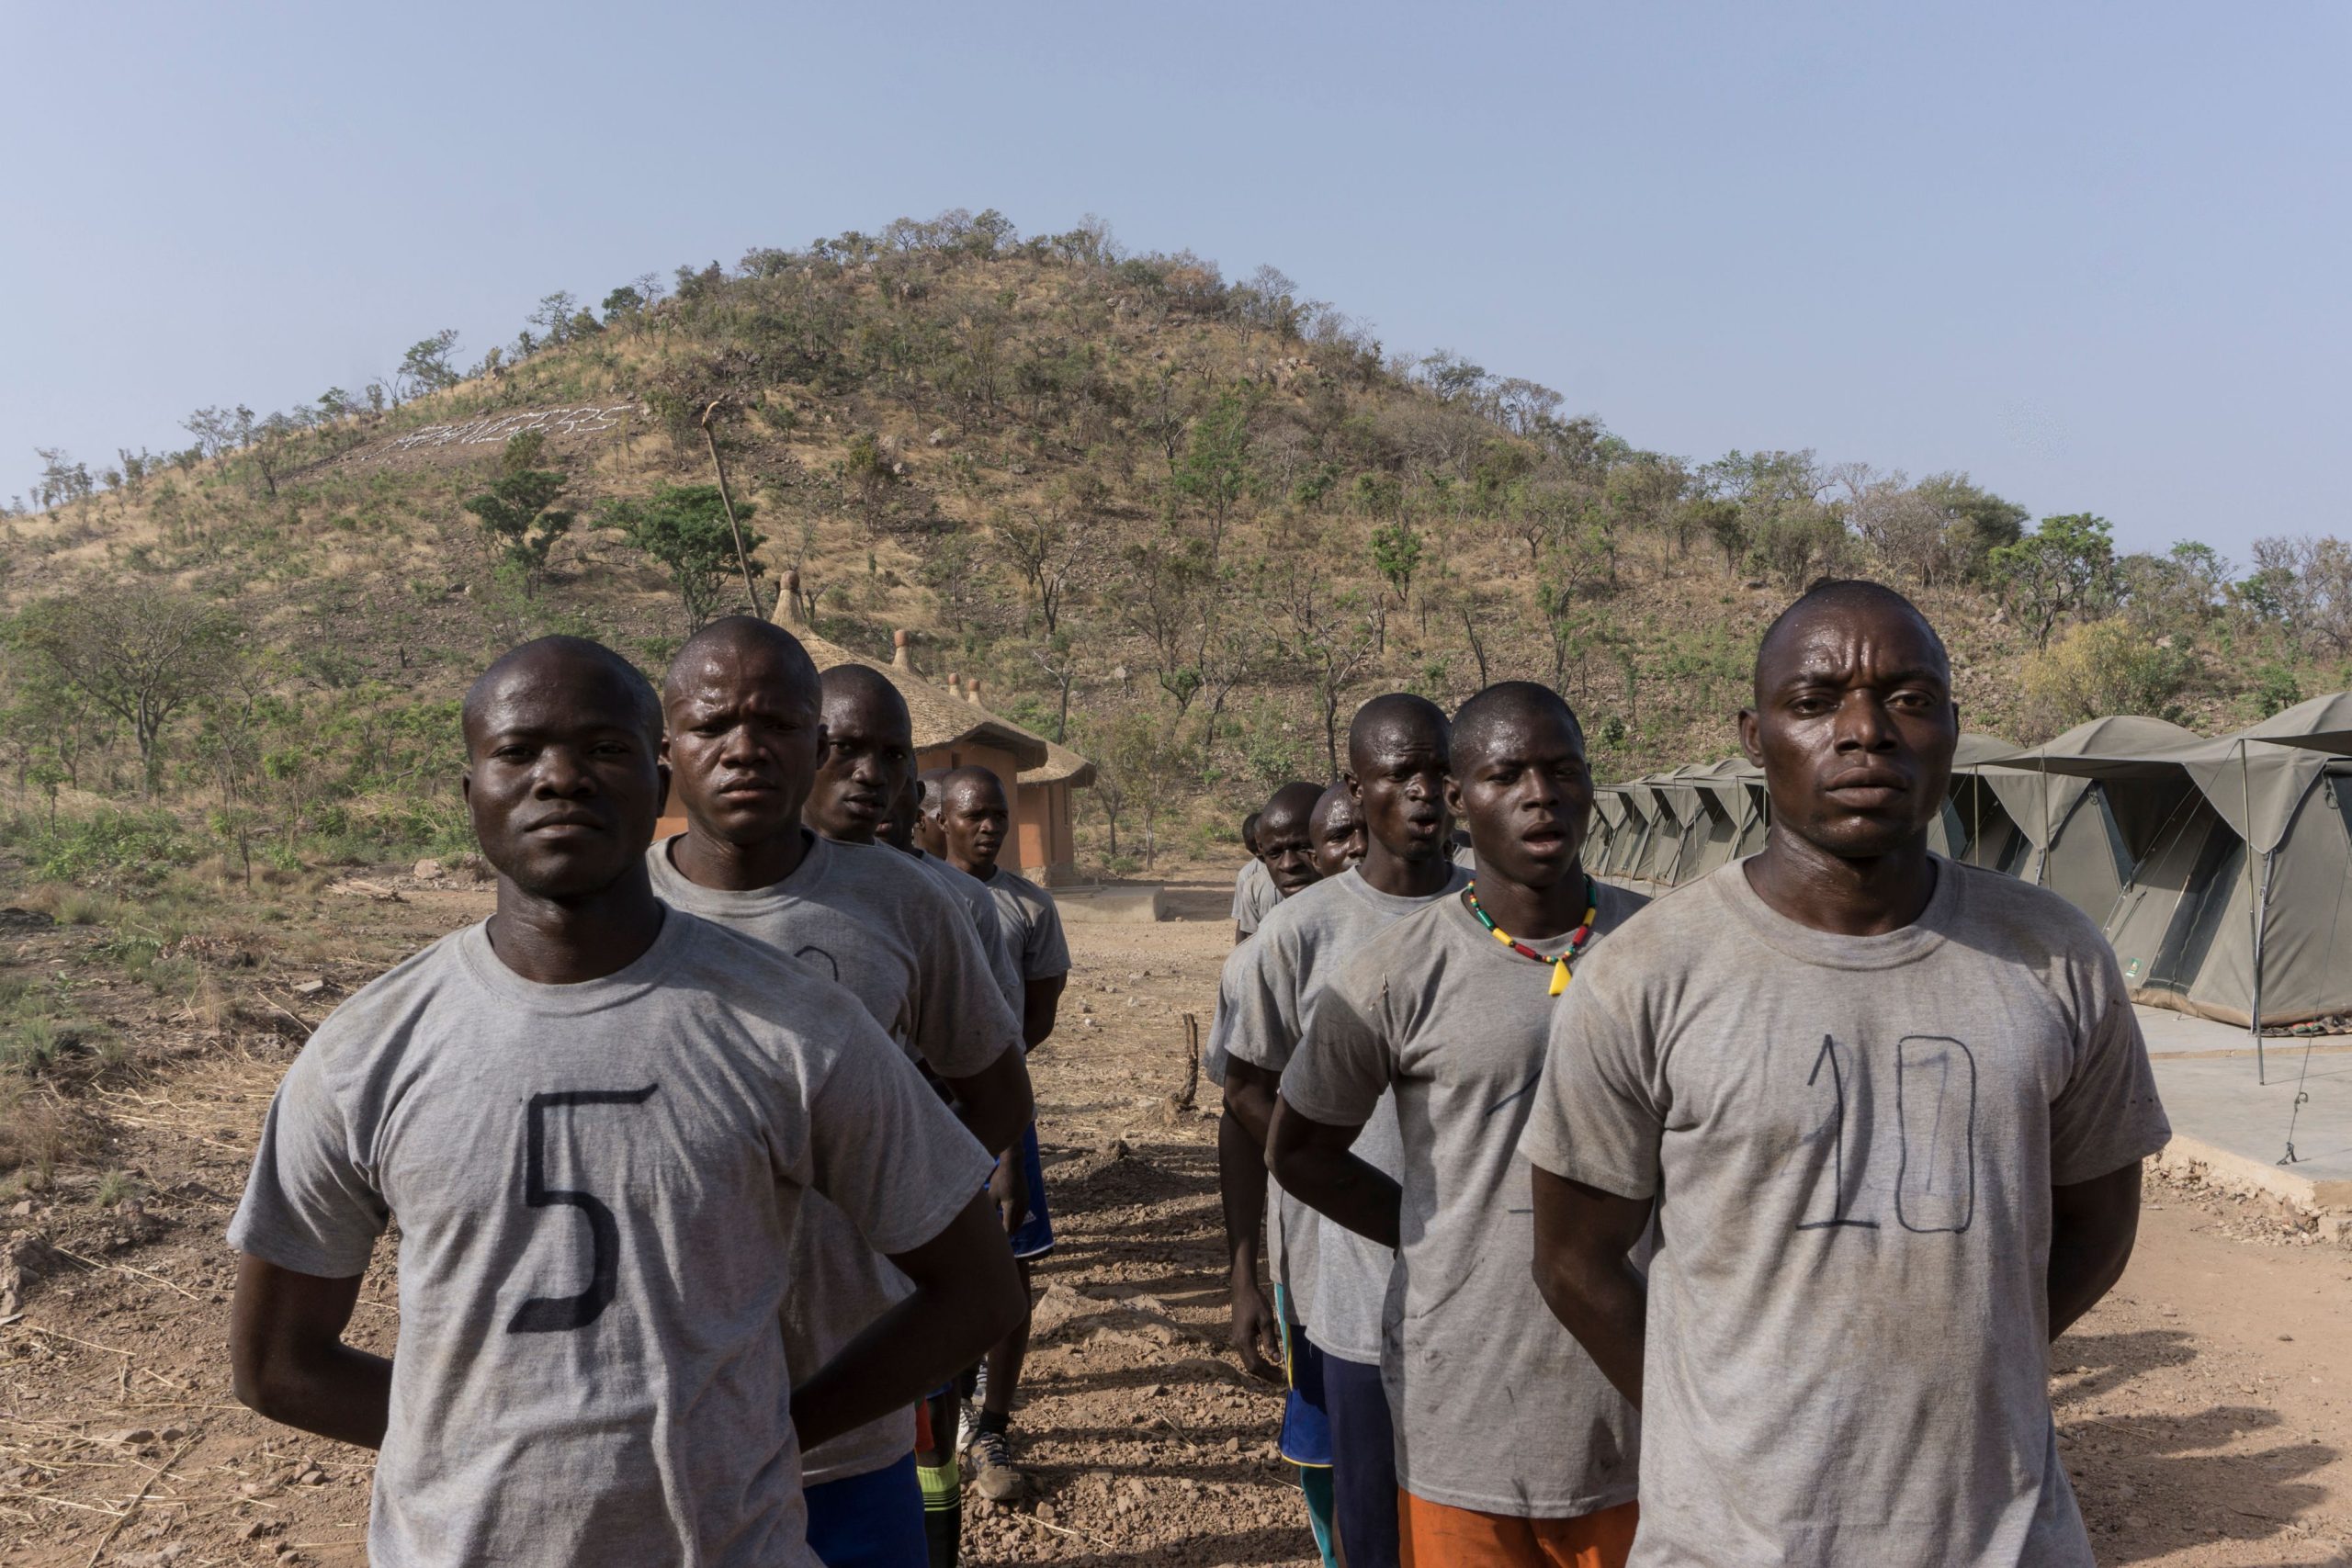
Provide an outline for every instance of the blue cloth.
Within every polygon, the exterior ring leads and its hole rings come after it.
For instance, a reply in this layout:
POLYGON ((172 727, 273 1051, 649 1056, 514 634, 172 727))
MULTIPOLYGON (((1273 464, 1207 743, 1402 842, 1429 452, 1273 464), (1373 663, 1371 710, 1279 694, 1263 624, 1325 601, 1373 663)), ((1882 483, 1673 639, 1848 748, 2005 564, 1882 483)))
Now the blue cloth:
POLYGON ((1012 1250, 1017 1259, 1028 1260, 1045 1257, 1054 1249, 1055 1242, 1046 1192, 1037 1137, 1034 1123, 1024 1130, 1020 1151, 1027 1190, 1027 1216, 1012 1236, 1012 1250))
POLYGON ((922 1499, 912 1452, 885 1469, 816 1485, 805 1490, 808 1545, 827 1568, 929 1568, 929 1548, 924 1528, 922 1499))
POLYGON ((1299 1467, 1328 1468, 1333 1463, 1331 1431, 1325 1404, 1325 1354, 1309 1340, 1303 1326, 1291 1320, 1285 1291, 1278 1284, 1275 1288, 1275 1307, 1283 1337, 1287 1392, 1279 1447, 1283 1458, 1299 1467))
POLYGON ((1322 1356, 1325 1396, 1333 1449, 1334 1505, 1340 1544, 1349 1568, 1399 1568, 1399 1507, 1392 1419, 1379 1365, 1322 1356))

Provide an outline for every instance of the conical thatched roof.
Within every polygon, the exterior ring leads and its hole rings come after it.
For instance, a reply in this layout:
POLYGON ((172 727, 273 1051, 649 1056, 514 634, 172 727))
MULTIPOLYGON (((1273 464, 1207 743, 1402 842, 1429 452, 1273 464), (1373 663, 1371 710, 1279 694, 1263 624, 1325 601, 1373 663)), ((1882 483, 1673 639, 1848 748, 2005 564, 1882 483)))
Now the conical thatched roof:
MULTIPOLYGON (((975 703, 960 698, 908 668, 859 655, 820 637, 802 625, 787 627, 803 644, 820 671, 847 663, 863 664, 882 673, 900 694, 909 707, 914 743, 918 750, 965 743, 992 746, 1011 753, 1023 771, 1020 782, 1032 782, 1031 773, 1047 768, 1057 747, 975 703)), ((1072 753, 1063 752, 1087 773, 1086 782, 1091 782, 1091 764, 1072 753)))

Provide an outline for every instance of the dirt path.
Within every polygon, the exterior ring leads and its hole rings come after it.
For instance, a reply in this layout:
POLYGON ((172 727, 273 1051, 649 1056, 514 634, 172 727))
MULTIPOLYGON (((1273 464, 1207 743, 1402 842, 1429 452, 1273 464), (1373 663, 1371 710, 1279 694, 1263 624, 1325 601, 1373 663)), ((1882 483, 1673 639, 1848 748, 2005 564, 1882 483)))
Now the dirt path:
MULTIPOLYGON (((1272 1455, 1277 1393, 1244 1379, 1223 1346, 1222 1258, 1214 1160, 1214 1088, 1184 1108, 1187 1010, 1204 1025, 1229 933, 1219 887, 1179 888, 1176 920, 1154 926, 1071 925, 1077 966, 1059 1031, 1035 1060, 1059 1249, 1039 1270, 1038 1336, 1016 1428, 1037 1495, 1019 1510, 969 1507, 967 1559, 971 1564, 1308 1564, 1308 1541, 1286 1471, 1272 1455)), ((229 1399, 222 1352, 231 1260, 220 1242, 267 1097, 293 1048, 291 1040, 255 1033, 107 1099, 113 1162, 141 1195, 100 1208, 94 1176, 69 1177, 0 1208, 0 1292, 12 1264, 28 1272, 21 1314, 0 1325, 0 1565, 362 1563, 369 1456, 268 1426, 229 1399)), ((2218 1565, 2352 1562, 2352 1252, 2301 1244, 2255 1213, 2169 1188, 2156 1193, 2124 1284, 2055 1353, 2062 1438, 2105 1563, 2218 1565)), ((312 1019, 393 953, 478 913, 481 897, 453 894, 372 908, 368 941, 303 1008, 312 1019)), ((355 1332, 386 1348, 396 1328, 390 1269, 369 1277, 355 1332)))

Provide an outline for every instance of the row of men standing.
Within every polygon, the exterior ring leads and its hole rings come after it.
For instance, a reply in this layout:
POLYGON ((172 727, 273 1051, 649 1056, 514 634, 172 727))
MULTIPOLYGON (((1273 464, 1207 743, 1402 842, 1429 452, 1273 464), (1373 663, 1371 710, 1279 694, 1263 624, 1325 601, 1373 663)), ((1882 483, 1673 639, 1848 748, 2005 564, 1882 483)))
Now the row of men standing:
POLYGON ((2095 926, 2047 891, 1928 853, 1959 730, 1942 640, 1907 599, 1875 583, 1816 584, 1764 634, 1739 739, 1765 773, 1774 824, 1766 850, 1654 903, 1589 877, 1579 860, 1593 793, 1579 725, 1556 693, 1522 682, 1488 687, 1452 716, 1401 693, 1359 709, 1338 795, 1289 786, 1260 814, 1205 1065, 1226 1093, 1219 1136, 1236 1346, 1253 1367, 1280 1359, 1290 1381, 1283 1432, 1325 1561, 1357 1568, 1595 1568, 1794 1564, 2090 1564, 2090 1543, 2058 1450, 2047 1382, 2049 1345, 2120 1276, 2136 1231, 2141 1163, 2169 1134, 2117 962, 2095 926), (1315 860, 1339 795, 1361 816, 1361 858, 1315 860), (1264 1216, 1273 1300, 1260 1288, 1256 1234, 1264 1216))
POLYGON ((238 1396, 276 1420, 379 1450, 368 1532, 371 1561, 401 1565, 515 1562, 954 1568, 963 1456, 989 1497, 1019 1493, 1009 1425, 1028 1336, 1028 1264, 1053 1246, 1024 1056, 1051 1033, 1070 960, 1051 897, 997 862, 1010 822, 1001 784, 978 768, 913 777, 910 715, 887 677, 862 665, 819 672, 797 639, 766 621, 728 618, 680 649, 658 696, 623 659, 581 638, 543 638, 496 660, 466 699, 467 798, 482 852, 499 875, 497 913, 410 958, 345 1002, 305 1046, 277 1093, 230 1240, 242 1255, 231 1345, 238 1396), (376 1241, 398 1218, 401 1343, 388 1359, 343 1340, 376 1241), (687 831, 651 842, 665 781, 685 810, 687 831))

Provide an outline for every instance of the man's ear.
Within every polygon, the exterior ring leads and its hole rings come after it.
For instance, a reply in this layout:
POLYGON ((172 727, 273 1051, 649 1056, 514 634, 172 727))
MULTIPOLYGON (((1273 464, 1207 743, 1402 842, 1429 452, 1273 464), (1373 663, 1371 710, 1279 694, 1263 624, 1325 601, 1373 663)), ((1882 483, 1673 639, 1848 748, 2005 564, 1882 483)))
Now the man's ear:
POLYGON ((1741 749, 1747 761, 1759 768, 1764 765, 1760 743, 1760 724, 1755 709, 1751 707, 1742 707, 1736 718, 1741 749))
POLYGON ((1449 773, 1445 778, 1442 788, 1445 810, 1452 816, 1459 818, 1465 816, 1459 781, 1449 773))
POLYGON ((1346 785, 1350 796, 1361 808, 1362 801, 1362 792, 1359 781, 1351 767, 1342 771, 1341 780, 1346 785))

